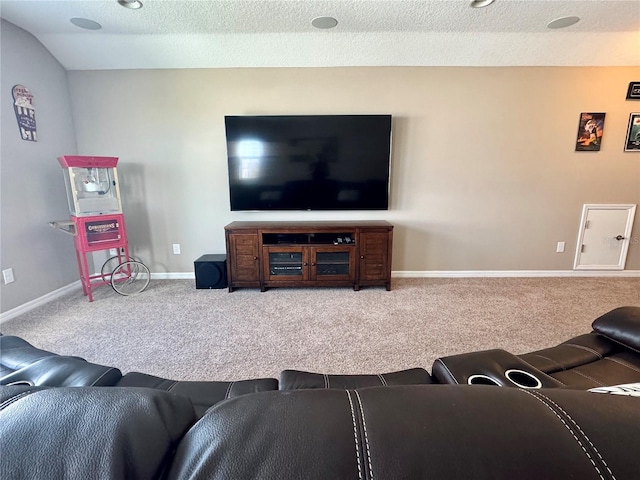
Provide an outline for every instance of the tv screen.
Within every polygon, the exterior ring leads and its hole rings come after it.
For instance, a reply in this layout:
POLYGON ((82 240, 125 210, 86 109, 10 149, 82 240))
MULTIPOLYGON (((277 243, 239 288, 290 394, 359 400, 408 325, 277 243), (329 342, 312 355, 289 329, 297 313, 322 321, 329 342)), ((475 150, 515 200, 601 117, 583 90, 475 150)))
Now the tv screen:
POLYGON ((225 116, 231 211, 263 210, 388 210, 391 134, 391 115, 307 115, 303 116, 225 116))

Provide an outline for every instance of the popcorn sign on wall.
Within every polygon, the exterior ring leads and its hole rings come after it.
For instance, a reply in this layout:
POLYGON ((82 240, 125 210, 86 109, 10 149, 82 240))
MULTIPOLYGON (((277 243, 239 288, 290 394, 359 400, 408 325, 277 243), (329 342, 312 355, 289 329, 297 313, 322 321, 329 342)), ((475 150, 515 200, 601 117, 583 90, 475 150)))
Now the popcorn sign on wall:
POLYGON ((35 110, 33 106, 33 96, 29 90, 22 85, 15 85, 12 90, 14 109, 22 140, 37 141, 35 110))

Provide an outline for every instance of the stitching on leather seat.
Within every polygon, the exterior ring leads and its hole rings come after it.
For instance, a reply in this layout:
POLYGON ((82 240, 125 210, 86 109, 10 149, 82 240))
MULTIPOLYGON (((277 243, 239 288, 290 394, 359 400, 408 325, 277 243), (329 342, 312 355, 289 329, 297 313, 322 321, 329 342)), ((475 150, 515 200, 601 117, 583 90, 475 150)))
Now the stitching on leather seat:
POLYGON ((568 343, 563 344, 571 347, 583 349, 592 353, 596 355, 600 359, 604 358, 600 353, 593 349, 592 348, 580 345, 568 343))
POLYGON ((224 398, 227 399, 229 398, 232 387, 233 386, 235 382, 233 381, 229 383, 226 393, 224 398))
POLYGON ((640 373, 640 369, 637 368, 631 364, 628 363, 624 361, 620 360, 616 358, 606 357, 605 360, 608 360, 619 364, 625 367, 633 370, 639 373, 640 373))
POLYGON ((1 404, 0 405, 0 411, 4 409, 13 403, 27 396, 32 393, 34 392, 32 391, 25 391, 6 400, 1 404))
POLYGON ((382 385, 384 386, 388 386, 388 385, 386 381, 383 376, 383 374, 379 374, 377 375, 380 380, 382 385))
POLYGON ((615 477, 608 465, 598 450, 593 443, 575 420, 559 405, 554 401, 542 393, 537 390, 536 394, 543 397, 551 403, 565 415, 573 424, 580 432, 590 445, 607 470, 610 475, 615 479, 615 477))
POLYGON ((455 377, 451 372, 447 366, 442 360, 438 358, 437 360, 445 369, 449 374, 453 380, 456 384, 459 384, 458 380, 455 377))
POLYGON ((562 371, 566 370, 566 367, 562 364, 555 360, 549 357, 544 356, 539 354, 529 354, 546 360, 558 366, 562 371))
POLYGON ((357 428, 352 398, 349 390, 345 390, 349 401, 351 412, 353 427, 355 443, 356 451, 357 462, 358 472, 358 479, 362 480, 362 470, 360 456, 358 438, 357 428))
POLYGON ((168 392, 172 390, 179 382, 177 381, 173 381, 173 383, 168 387, 166 391, 168 392))
POLYGON ((367 453, 367 458, 369 470, 369 476, 370 480, 374 479, 369 445, 366 424, 362 402, 358 390, 354 390, 356 395, 360 409, 360 413, 362 421, 364 433, 366 453, 367 453))
POLYGON ((326 389, 329 389, 330 387, 329 378, 327 374, 323 374, 324 380, 324 384, 326 389))
MULTIPOLYGON (((605 480, 602 473, 589 453, 576 434, 563 418, 559 415, 557 411, 548 404, 542 397, 545 399, 548 399, 548 397, 541 395, 539 396, 535 394, 531 390, 519 389, 521 391, 531 396, 540 402, 548 408, 562 423, 569 431, 573 437, 585 454, 589 460, 599 476, 601 480, 605 480)), ((589 439, 584 435, 591 445, 593 445, 589 439)), ((603 458, 598 454, 601 459, 603 458)), ((606 465, 603 459, 603 463, 606 465)))
POLYGON ((568 371, 573 372, 596 383, 601 386, 606 386, 605 384, 586 374, 577 370, 578 369, 573 369, 568 371))
POLYGON ((568 385, 557 378, 552 374, 549 374, 549 376, 551 376, 553 378, 559 383, 564 386, 566 386, 568 385))
POLYGON ((105 376, 110 372, 113 371, 117 370, 116 368, 112 367, 111 367, 96 379, 90 386, 95 386, 97 382, 98 382, 105 376))

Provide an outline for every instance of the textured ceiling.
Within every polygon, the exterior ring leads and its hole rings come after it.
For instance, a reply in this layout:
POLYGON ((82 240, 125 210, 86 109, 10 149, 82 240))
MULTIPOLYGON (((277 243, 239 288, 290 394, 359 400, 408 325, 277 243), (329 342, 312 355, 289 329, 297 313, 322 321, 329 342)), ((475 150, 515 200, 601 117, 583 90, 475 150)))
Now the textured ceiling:
POLYGON ((142 0, 144 7, 138 10, 125 9, 114 0, 0 0, 0 17, 32 33, 68 70, 163 68, 369 66, 502 66, 525 65, 640 66, 640 0, 540 0, 497 0, 490 7, 471 9, 467 0, 364 0, 342 1, 320 0, 224 0, 212 1, 142 0), (551 20, 568 15, 581 17, 581 22, 564 29, 554 30, 545 27, 551 20), (332 16, 338 20, 338 26, 330 30, 316 30, 310 22, 316 16, 332 16), (68 20, 75 17, 85 18, 101 23, 102 29, 95 31, 79 29, 68 20))

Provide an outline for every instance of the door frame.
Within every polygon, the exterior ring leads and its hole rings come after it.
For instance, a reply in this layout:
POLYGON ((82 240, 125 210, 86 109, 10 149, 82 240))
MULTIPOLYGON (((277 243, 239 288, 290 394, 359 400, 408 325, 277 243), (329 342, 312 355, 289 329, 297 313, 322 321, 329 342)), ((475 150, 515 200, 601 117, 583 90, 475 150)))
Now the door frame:
POLYGON ((624 270, 629 247, 631 239, 631 233, 635 216, 636 204, 584 204, 582 212, 574 261, 574 270, 624 270), (622 241, 622 247, 619 259, 618 265, 580 265, 580 260, 583 238, 584 240, 584 232, 588 216, 590 210, 628 210, 627 220, 623 236, 625 237, 622 241))

